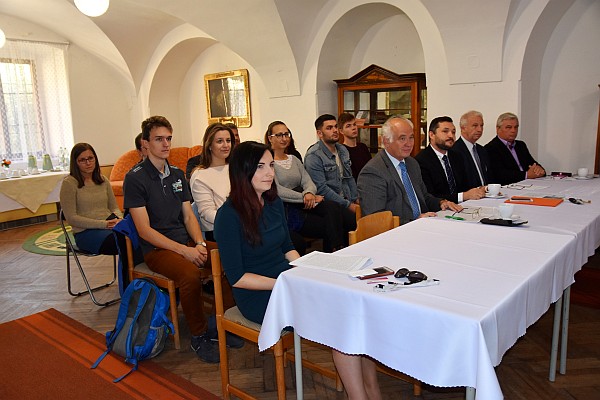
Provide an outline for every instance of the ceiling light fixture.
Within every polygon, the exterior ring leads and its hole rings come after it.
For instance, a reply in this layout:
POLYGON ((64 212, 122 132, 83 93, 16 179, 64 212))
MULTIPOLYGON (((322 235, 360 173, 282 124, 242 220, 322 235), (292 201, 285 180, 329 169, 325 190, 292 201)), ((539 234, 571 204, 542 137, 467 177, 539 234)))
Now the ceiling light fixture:
POLYGON ((91 17, 96 17, 101 15, 105 13, 109 6, 109 0, 75 0, 74 2, 77 8, 84 14, 91 17))
POLYGON ((0 48, 1 48, 5 45, 6 41, 6 37, 4 32, 0 28, 0 48))

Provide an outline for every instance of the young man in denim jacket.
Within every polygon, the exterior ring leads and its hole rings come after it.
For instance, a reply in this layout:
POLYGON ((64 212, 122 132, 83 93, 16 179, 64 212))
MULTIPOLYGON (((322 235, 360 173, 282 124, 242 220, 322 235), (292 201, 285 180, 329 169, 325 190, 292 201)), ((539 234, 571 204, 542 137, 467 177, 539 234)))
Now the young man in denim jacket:
POLYGON ((324 196, 326 200, 333 201, 354 214, 358 203, 358 193, 356 183, 352 175, 350 157, 347 149, 342 145, 338 143, 339 136, 336 117, 332 115, 326 114, 317 118, 315 122, 316 131, 320 140, 309 148, 305 156, 305 167, 317 187, 318 194, 324 196))

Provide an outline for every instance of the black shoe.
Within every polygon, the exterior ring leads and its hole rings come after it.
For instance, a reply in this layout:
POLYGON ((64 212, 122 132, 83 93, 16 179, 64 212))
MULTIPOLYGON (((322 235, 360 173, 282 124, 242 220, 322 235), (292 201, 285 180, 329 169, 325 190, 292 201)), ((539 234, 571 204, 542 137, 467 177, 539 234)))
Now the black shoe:
POLYGON ((212 341, 206 333, 199 336, 192 336, 191 343, 191 348, 203 362, 214 364, 219 363, 220 359, 219 355, 218 342, 212 341))
MULTIPOLYGON (((239 349, 243 347, 245 343, 244 339, 236 335, 226 331, 226 345, 228 348, 239 349)), ((216 328, 212 329, 209 328, 206 334, 214 343, 218 343, 218 334, 216 328)))

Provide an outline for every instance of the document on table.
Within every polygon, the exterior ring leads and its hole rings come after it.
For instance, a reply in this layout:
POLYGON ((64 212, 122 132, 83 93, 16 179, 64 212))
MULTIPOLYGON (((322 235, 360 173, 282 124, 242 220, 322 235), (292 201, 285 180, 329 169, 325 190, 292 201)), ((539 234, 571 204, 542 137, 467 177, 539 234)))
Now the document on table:
POLYGON ((369 257, 345 255, 343 256, 314 251, 304 256, 299 258, 289 264, 299 267, 305 267, 341 273, 349 273, 360 270, 373 262, 369 257))

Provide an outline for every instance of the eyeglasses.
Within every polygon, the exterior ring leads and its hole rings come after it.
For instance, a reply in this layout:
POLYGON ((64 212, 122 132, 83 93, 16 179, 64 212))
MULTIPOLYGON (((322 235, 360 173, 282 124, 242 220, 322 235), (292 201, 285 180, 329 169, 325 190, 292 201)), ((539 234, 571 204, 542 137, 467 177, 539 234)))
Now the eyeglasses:
POLYGON ((281 139, 283 138, 287 139, 291 138, 292 134, 289 132, 283 132, 285 133, 280 133, 268 135, 271 137, 276 137, 277 139, 281 139))
POLYGON ((77 162, 81 164, 85 164, 94 162, 95 161, 95 157, 94 156, 90 156, 90 157, 78 159, 77 162))
POLYGON ((406 278, 408 279, 410 283, 418 283, 427 280, 428 278, 425 274, 419 271, 410 271, 409 269, 405 268, 401 268, 396 272, 394 276, 397 278, 406 278))

